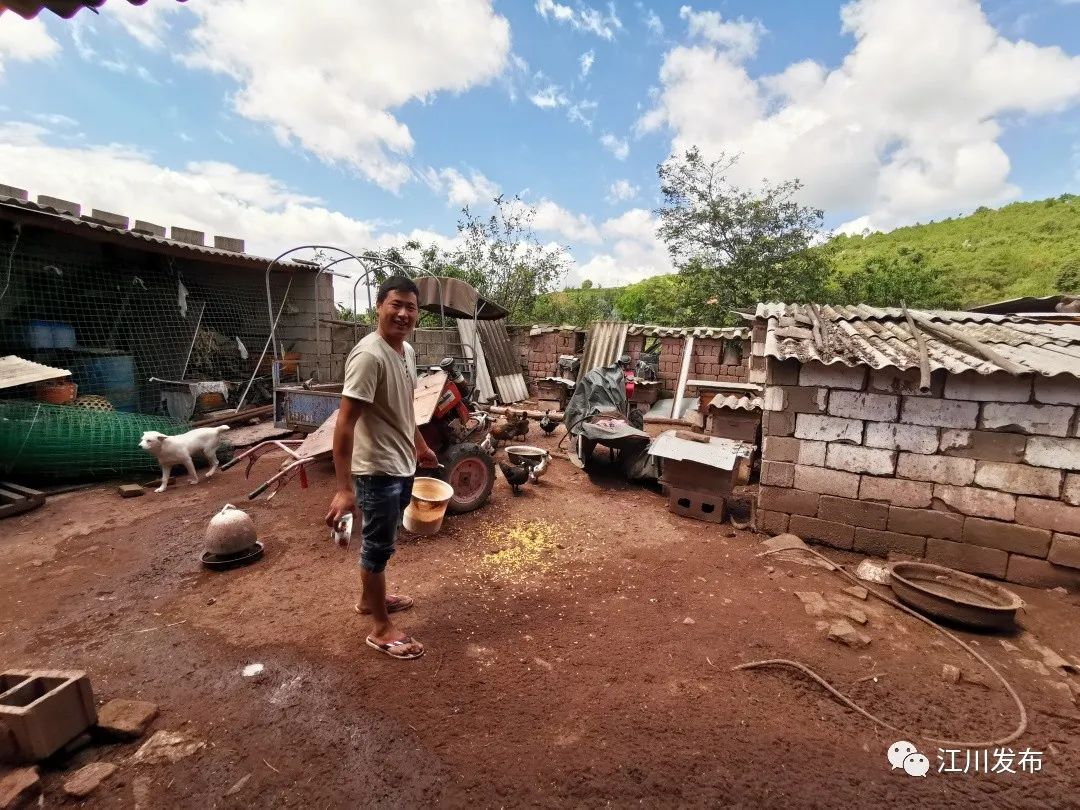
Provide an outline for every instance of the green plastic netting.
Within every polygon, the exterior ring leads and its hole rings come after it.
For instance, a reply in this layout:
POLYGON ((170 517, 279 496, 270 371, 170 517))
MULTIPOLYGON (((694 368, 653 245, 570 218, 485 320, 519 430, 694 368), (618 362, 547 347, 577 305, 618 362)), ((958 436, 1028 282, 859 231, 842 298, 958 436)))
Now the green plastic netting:
POLYGON ((112 411, 98 411, 24 401, 0 401, 0 473, 8 477, 73 481, 160 470, 157 460, 138 446, 144 431, 154 430, 171 436, 189 430, 189 425, 168 418, 112 411))

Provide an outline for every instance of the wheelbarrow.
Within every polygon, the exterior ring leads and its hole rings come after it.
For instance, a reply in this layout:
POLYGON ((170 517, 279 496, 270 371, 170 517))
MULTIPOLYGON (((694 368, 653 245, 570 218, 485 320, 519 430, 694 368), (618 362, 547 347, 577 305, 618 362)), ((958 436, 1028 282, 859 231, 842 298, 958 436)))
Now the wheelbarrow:
POLYGON ((269 500, 277 494, 295 477, 299 477, 301 489, 309 487, 305 467, 315 462, 328 459, 332 456, 333 437, 339 410, 335 410, 318 429, 302 440, 270 440, 261 442, 222 465, 222 470, 226 470, 246 459, 245 479, 249 477, 254 464, 265 454, 277 450, 282 450, 290 456, 292 460, 287 460, 276 473, 246 496, 250 500, 256 499, 273 485, 274 489, 267 498, 269 500))

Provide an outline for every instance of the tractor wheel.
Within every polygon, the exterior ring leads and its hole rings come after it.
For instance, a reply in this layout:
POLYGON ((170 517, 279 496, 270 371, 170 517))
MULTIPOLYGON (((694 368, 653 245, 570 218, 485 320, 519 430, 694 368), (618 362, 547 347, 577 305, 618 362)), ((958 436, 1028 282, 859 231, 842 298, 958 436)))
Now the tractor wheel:
POLYGON ((445 468, 440 471, 442 478, 454 488, 454 494, 447 507, 449 514, 462 514, 476 510, 486 503, 493 488, 495 477, 495 463, 492 457, 478 445, 474 443, 463 443, 450 447, 443 455, 441 460, 445 468))

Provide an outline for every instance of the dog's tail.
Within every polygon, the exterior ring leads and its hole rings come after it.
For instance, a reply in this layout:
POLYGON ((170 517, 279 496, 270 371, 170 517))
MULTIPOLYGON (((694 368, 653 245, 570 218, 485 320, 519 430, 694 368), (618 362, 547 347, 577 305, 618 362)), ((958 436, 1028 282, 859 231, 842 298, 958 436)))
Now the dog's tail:
POLYGON ((231 428, 227 425, 222 425, 217 428, 219 434, 229 430, 231 428))

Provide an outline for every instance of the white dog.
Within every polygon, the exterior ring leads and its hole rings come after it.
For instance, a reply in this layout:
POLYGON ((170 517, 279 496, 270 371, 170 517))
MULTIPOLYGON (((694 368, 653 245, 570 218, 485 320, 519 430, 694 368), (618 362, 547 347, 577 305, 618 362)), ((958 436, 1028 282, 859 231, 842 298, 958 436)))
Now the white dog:
POLYGON ((220 469, 217 457, 217 452, 223 432, 229 430, 228 426, 198 428, 176 436, 167 436, 159 432, 151 431, 144 432, 139 444, 142 449, 150 453, 159 461, 162 471, 162 483, 155 491, 159 493, 166 491, 173 465, 182 464, 189 474, 189 483, 194 486, 199 481, 194 465, 193 456, 200 452, 211 464, 211 469, 206 474, 207 479, 220 469))

